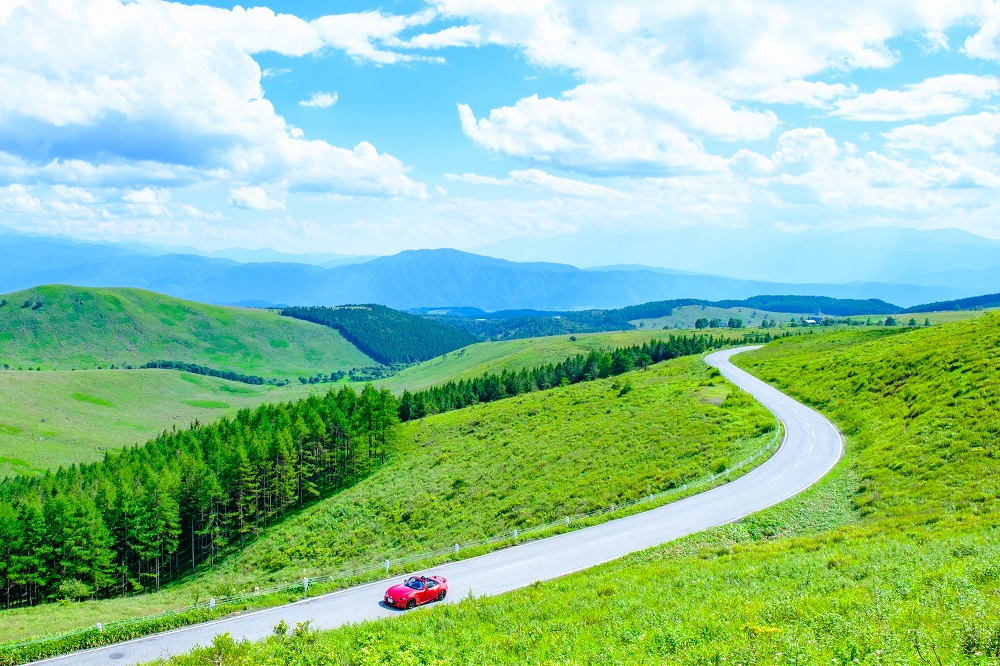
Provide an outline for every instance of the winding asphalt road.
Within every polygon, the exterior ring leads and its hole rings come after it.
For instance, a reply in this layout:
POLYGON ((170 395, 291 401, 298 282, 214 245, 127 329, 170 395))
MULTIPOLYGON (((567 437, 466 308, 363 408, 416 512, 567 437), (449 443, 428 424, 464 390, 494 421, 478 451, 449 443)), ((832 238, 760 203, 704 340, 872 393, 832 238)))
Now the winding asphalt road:
MULTIPOLYGON (((782 446, 766 463, 730 483, 653 510, 434 568, 433 572, 449 579, 451 602, 469 595, 496 595, 593 566, 715 526, 731 522, 796 495, 821 479, 843 455, 843 440, 836 427, 823 416, 730 364, 730 356, 753 347, 720 351, 705 358, 708 364, 717 367, 727 379, 751 394, 782 421, 786 430, 782 446)), ((283 606, 50 659, 38 663, 96 665, 141 663, 186 652, 197 645, 208 645, 216 635, 228 631, 234 638, 255 640, 267 637, 282 619, 289 627, 309 619, 315 628, 332 628, 348 623, 393 616, 401 613, 381 604, 382 594, 391 582, 384 580, 283 606)))

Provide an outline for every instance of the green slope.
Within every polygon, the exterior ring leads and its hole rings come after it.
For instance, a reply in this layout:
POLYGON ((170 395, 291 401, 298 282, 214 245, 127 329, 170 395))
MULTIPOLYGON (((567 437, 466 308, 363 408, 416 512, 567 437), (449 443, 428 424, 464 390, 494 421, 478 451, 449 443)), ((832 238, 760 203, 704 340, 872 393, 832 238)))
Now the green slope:
POLYGON ((0 367, 52 370, 89 369, 141 365, 154 360, 176 360, 268 378, 293 378, 373 365, 373 361, 344 339, 335 329, 280 316, 271 311, 208 305, 135 289, 99 289, 57 285, 39 287, 1 296, 8 302, 0 307, 0 367))
POLYGON ((557 363, 577 354, 586 354, 592 350, 640 345, 652 339, 661 339, 676 335, 676 331, 659 331, 622 331, 520 339, 478 343, 443 355, 402 371, 393 377, 383 381, 379 384, 399 393, 406 389, 413 391, 449 381, 477 377, 486 372, 498 373, 504 370, 517 371, 551 363, 557 363))
POLYGON ((102 458, 105 451, 143 442, 174 426, 185 427, 194 420, 212 421, 246 407, 266 402, 290 400, 324 388, 295 384, 287 387, 255 386, 173 371, 143 370, 94 370, 70 372, 0 372, 0 479, 10 474, 25 473, 78 463, 92 462, 102 458))
MULTIPOLYGON (((815 317, 815 313, 802 312, 792 313, 758 310, 748 307, 740 307, 724 308, 706 305, 690 305, 674 308, 670 316, 665 316, 632 320, 631 323, 637 326, 641 324, 647 329, 660 329, 664 327, 682 329, 694 329, 696 321, 701 318, 720 319, 724 324, 731 318, 741 319, 745 328, 758 328, 766 316, 768 321, 774 320, 777 325, 785 328, 791 320, 797 321, 801 318, 815 317)), ((874 318, 883 322, 884 317, 874 318)))
POLYGON ((351 488, 322 501, 269 530, 243 552, 235 554, 218 567, 159 593, 136 598, 65 605, 52 604, 0 613, 0 641, 53 632, 189 605, 195 600, 364 564, 543 523, 560 517, 640 497, 702 477, 761 449, 773 437, 774 417, 739 394, 727 400, 731 387, 694 358, 683 358, 611 380, 599 380, 464 409, 404 424, 398 447, 382 469, 351 488), (633 390, 623 394, 621 385, 630 380, 633 390))
MULTIPOLYGON (((682 329, 693 329, 697 320, 701 318, 718 319, 725 323, 731 318, 741 319, 745 328, 757 329, 766 315, 768 321, 773 321, 781 330, 788 330, 790 322, 818 317, 814 312, 785 313, 771 310, 758 310, 748 307, 721 308, 714 306, 690 305, 674 308, 671 315, 658 317, 633 320, 629 322, 637 326, 642 325, 647 330, 667 328, 682 329)), ((982 314, 981 310, 952 310, 943 312, 933 312, 917 314, 897 314, 895 317, 900 326, 906 326, 912 315, 918 326, 923 326, 926 322, 935 325, 974 318, 982 314)), ((848 319, 863 324, 870 321, 873 326, 881 325, 886 319, 886 314, 862 314, 850 316, 837 316, 833 318, 842 321, 848 319)))
POLYGON ((208 649, 174 663, 201 663, 223 650, 229 664, 327 663, 334 664, 481 663, 650 664, 1000 664, 1000 455, 997 439, 1000 416, 1000 315, 989 314, 972 321, 890 335, 883 332, 855 331, 788 338, 744 357, 741 364, 829 415, 846 432, 847 456, 830 477, 800 497, 745 520, 571 576, 497 598, 465 601, 459 605, 412 613, 391 622, 371 623, 260 644, 208 649))
MULTIPOLYGON (((205 422, 262 402, 291 400, 315 392, 325 392, 331 385, 294 383, 285 387, 245 385, 192 374, 163 370, 104 370, 98 371, 55 371, 33 372, 0 371, 0 476, 98 460, 105 450, 142 442, 175 425, 185 425, 195 419, 205 422)), ((455 378, 473 377, 506 369, 517 370, 562 361, 567 357, 595 349, 640 344, 654 337, 666 337, 670 333, 637 331, 580 335, 575 342, 567 336, 475 344, 408 369, 378 384, 400 394, 403 389, 417 390, 455 378)))

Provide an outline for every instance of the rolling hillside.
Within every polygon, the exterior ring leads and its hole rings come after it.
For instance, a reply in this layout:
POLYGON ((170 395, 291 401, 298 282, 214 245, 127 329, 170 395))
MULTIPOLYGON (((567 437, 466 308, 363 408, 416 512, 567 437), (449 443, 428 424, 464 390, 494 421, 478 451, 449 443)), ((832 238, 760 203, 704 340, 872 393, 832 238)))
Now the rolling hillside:
POLYGON ((336 330, 284 317, 269 311, 207 305, 135 289, 103 289, 57 285, 39 287, 0 296, 0 355, 0 369, 39 368, 46 370, 77 370, 141 365, 156 360, 179 361, 268 378, 287 379, 373 365, 374 361, 345 340, 336 330))
POLYGON ((903 311, 906 313, 926 313, 946 311, 979 310, 1000 308, 1000 294, 994 293, 969 298, 931 303, 910 307, 903 311))
POLYGON ((448 381, 475 378, 487 372, 499 373, 505 370, 514 371, 559 362, 578 354, 586 354, 593 350, 640 345, 653 339, 665 339, 677 332, 657 330, 635 330, 519 339, 478 343, 445 354, 407 369, 378 383, 396 393, 400 393, 405 389, 415 391, 448 381))
MULTIPOLYGON (((744 520, 575 575, 496 598, 468 600, 457 606, 280 641, 230 647, 225 657, 231 664, 278 664, 292 655, 331 664, 370 663, 403 664, 417 655, 427 664, 436 660, 504 664, 537 663, 635 664, 658 663, 764 664, 996 664, 1000 656, 1000 533, 996 425, 1000 417, 1000 389, 994 369, 1000 364, 1000 315, 990 313, 972 321, 890 335, 887 331, 845 331, 785 339, 746 356, 741 364, 831 416, 848 439, 847 455, 831 476, 800 497, 744 520)), ((214 654, 211 647, 172 663, 199 664, 214 654)))
POLYGON ((196 420, 206 422, 229 416, 242 408, 269 402, 292 400, 315 391, 326 391, 326 386, 293 384, 286 387, 254 386, 174 371, 150 370, 104 370, 68 372, 0 372, 0 479, 11 474, 35 473, 77 463, 88 463, 100 460, 107 451, 144 442, 175 426, 181 429, 196 420))
POLYGON ((268 530, 242 552, 235 552, 220 565, 155 594, 134 598, 72 604, 50 604, 5 612, 0 628, 0 642, 189 605, 194 600, 343 567, 350 567, 532 525, 684 484, 756 452, 773 437, 774 418, 756 404, 731 393, 732 387, 691 356, 623 376, 550 390, 452 412, 405 424, 386 465, 353 487, 325 499, 268 530), (633 389, 622 393, 622 382, 629 382, 633 389))

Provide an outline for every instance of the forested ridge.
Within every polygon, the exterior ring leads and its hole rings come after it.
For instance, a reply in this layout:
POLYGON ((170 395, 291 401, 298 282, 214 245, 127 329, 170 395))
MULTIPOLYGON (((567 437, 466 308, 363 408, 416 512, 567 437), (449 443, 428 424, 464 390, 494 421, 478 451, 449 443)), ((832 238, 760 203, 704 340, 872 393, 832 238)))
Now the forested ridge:
POLYGON ((738 336, 695 334, 687 336, 679 335, 638 345, 610 350, 594 350, 585 355, 580 354, 556 364, 549 364, 515 372, 487 373, 474 379, 454 381, 416 392, 404 391, 399 402, 399 417, 402 422, 483 402, 489 402, 534 391, 619 375, 637 368, 644 368, 651 364, 683 356, 697 354, 735 344, 762 344, 787 335, 753 332, 738 336))
POLYGON ((210 425, 193 424, 189 429, 167 432, 144 445, 108 454, 102 462, 59 469, 39 477, 17 477, 0 482, 0 591, 6 606, 36 604, 50 599, 116 596, 154 588, 212 562, 228 547, 245 542, 292 510, 358 480, 382 463, 398 422, 396 401, 388 390, 375 390, 369 383, 359 395, 348 387, 295 402, 264 405, 210 425))
POLYGON ((379 305, 367 304, 334 307, 286 307, 280 311, 281 315, 327 326, 337 330, 361 351, 372 358, 386 365, 424 361, 476 342, 476 338, 463 330, 421 317, 379 305))
POLYGON ((903 308, 878 299, 843 299, 823 296, 771 295, 763 295, 740 300, 729 300, 715 301, 714 306, 725 308, 744 307, 783 313, 808 313, 841 316, 851 316, 885 314, 899 314, 903 308))
POLYGON ((980 309, 1000 307, 1000 294, 990 294, 948 301, 943 301, 914 306, 906 309, 901 312, 905 314, 916 313, 927 313, 948 310, 961 310, 980 309))
POLYGON ((841 299, 817 296, 763 295, 740 300, 727 300, 713 301, 689 298, 651 302, 617 309, 601 309, 555 312, 528 310, 515 310, 475 313, 462 308, 453 309, 453 314, 432 314, 434 310, 428 310, 426 317, 467 331, 481 340, 500 340, 563 334, 635 329, 630 322, 639 319, 650 319, 672 315, 675 308, 695 306, 726 308, 750 308, 761 311, 791 313, 819 313, 836 316, 856 316, 864 314, 899 314, 902 308, 880 300, 841 299))

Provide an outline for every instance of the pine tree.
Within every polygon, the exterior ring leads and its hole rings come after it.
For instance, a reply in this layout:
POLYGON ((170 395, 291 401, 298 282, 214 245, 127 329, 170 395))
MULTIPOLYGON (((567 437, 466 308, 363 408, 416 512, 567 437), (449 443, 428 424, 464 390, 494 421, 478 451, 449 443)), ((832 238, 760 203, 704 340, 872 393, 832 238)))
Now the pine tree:
POLYGON ((16 584, 11 577, 12 560, 15 554, 19 552, 19 547, 22 534, 22 530, 13 506, 6 502, 0 502, 0 588, 4 596, 5 609, 11 607, 11 596, 16 584))

